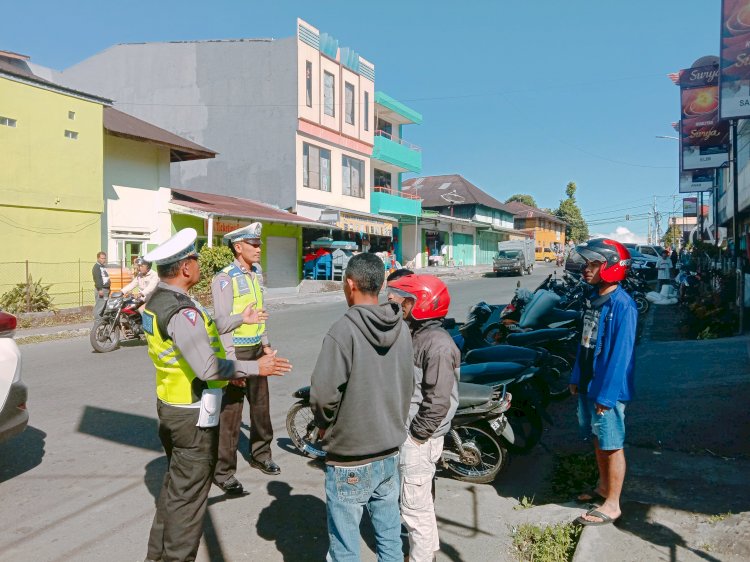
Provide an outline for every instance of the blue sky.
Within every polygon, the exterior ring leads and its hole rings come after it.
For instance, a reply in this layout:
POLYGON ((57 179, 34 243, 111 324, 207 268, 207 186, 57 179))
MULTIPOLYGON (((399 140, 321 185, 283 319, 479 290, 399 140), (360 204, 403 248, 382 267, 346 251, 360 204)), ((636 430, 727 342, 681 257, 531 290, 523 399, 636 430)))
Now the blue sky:
POLYGON ((404 138, 423 147, 424 175, 459 173, 500 200, 518 192, 532 194, 540 206, 556 208, 569 180, 578 183, 578 200, 593 232, 611 233, 620 227, 645 236, 646 220, 625 222, 625 214, 645 213, 655 194, 659 210, 666 214, 681 207, 677 192, 678 142, 656 137, 676 135, 669 124, 679 118, 679 92, 665 74, 690 66, 701 55, 718 54, 720 0, 632 0, 624 2, 538 0, 533 2, 467 1, 306 1, 140 1, 112 3, 98 1, 52 2, 30 0, 13 6, 13 17, 4 25, 0 48, 27 54, 38 64, 63 69, 116 43, 129 42, 250 37, 287 37, 295 34, 295 17, 301 17, 376 64, 376 87, 424 114, 424 124, 405 129, 404 138))

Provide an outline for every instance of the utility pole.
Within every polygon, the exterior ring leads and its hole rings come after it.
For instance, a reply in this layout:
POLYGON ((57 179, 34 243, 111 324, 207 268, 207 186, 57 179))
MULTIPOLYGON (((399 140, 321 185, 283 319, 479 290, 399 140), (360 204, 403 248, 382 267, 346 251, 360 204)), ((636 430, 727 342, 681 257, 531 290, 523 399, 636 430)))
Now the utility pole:
POLYGON ((651 219, 651 212, 649 212, 648 215, 648 237, 647 235, 648 244, 652 244, 652 237, 651 230, 652 226, 651 219))

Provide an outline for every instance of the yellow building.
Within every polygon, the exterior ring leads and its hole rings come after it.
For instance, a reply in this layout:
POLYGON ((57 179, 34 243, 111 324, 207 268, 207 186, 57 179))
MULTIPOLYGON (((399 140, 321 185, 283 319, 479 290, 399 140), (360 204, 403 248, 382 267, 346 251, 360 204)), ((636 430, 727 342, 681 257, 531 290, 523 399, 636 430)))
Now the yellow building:
POLYGON ((514 214, 514 228, 532 234, 536 242, 536 260, 554 260, 554 252, 564 247, 566 242, 566 222, 552 214, 517 201, 504 204, 506 208, 514 214))
POLYGON ((82 303, 78 279, 90 280, 93 263, 100 248, 101 219, 103 208, 103 107, 108 100, 59 86, 35 76, 26 63, 28 57, 0 50, 0 228, 0 295, 25 279, 27 271, 34 280, 41 278, 46 283, 56 282, 55 303, 59 308, 89 303, 91 295, 82 303))

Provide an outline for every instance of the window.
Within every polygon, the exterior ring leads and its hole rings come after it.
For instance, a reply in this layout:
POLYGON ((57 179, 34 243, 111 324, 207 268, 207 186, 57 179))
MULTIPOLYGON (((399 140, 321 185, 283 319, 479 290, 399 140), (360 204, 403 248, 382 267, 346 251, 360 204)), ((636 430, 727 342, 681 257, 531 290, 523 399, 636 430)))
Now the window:
POLYGON ((374 186, 377 187, 387 188, 390 189, 391 185, 392 178, 391 173, 378 169, 374 169, 374 186))
POLYGON ((310 61, 306 61, 306 103, 307 107, 312 107, 312 64, 310 61))
POLYGON ((377 121, 376 129, 385 133, 389 138, 392 134, 392 129, 393 127, 391 123, 380 118, 378 118, 377 121))
POLYGON ((364 115, 364 130, 369 132, 369 92, 365 91, 364 94, 364 109, 363 107, 364 115))
POLYGON ((76 115, 75 111, 68 111, 68 118, 71 120, 75 120, 76 115))
POLYGON ((11 127, 16 127, 17 121, 16 119, 0 116, 0 125, 11 127))
POLYGON ((364 187, 364 161, 356 159, 346 156, 342 156, 342 191, 344 195, 348 195, 354 197, 365 198, 364 187))
POLYGON ((335 117, 335 79, 333 74, 324 71, 324 113, 332 117, 335 117))
POLYGON ((354 85, 347 82, 345 85, 345 119, 348 124, 354 124, 355 118, 355 90, 354 85))
POLYGON ((64 135, 65 137, 73 140, 77 140, 78 138, 78 132, 73 131, 69 130, 65 130, 64 135))
POLYGON ((331 188, 330 173, 331 167, 330 163, 331 155, 330 151, 307 143, 303 143, 303 186, 310 188, 330 192, 331 188))

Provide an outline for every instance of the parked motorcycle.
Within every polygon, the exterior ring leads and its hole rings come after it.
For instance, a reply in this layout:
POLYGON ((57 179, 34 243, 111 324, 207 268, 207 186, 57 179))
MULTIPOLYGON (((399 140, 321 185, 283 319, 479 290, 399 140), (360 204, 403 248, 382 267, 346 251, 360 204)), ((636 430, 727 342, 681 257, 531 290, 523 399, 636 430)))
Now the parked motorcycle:
POLYGON ((110 352, 117 348, 122 340, 139 339, 143 334, 142 318, 138 308, 143 302, 133 297, 124 297, 123 293, 118 291, 111 294, 107 301, 100 317, 95 319, 90 334, 90 341, 94 350, 100 353, 110 352))
MULTIPOLYGON (((511 393, 487 386, 459 383, 459 405, 452 421, 450 432, 445 436, 441 465, 459 480, 475 483, 491 483, 507 464, 508 457, 505 443, 514 441, 513 430, 506 417, 506 413, 511 407, 511 393)), ((321 459, 327 455, 322 447, 321 432, 315 423, 310 405, 310 386, 299 389, 292 395, 300 400, 291 406, 286 418, 287 433, 298 451, 307 457, 321 459)))

